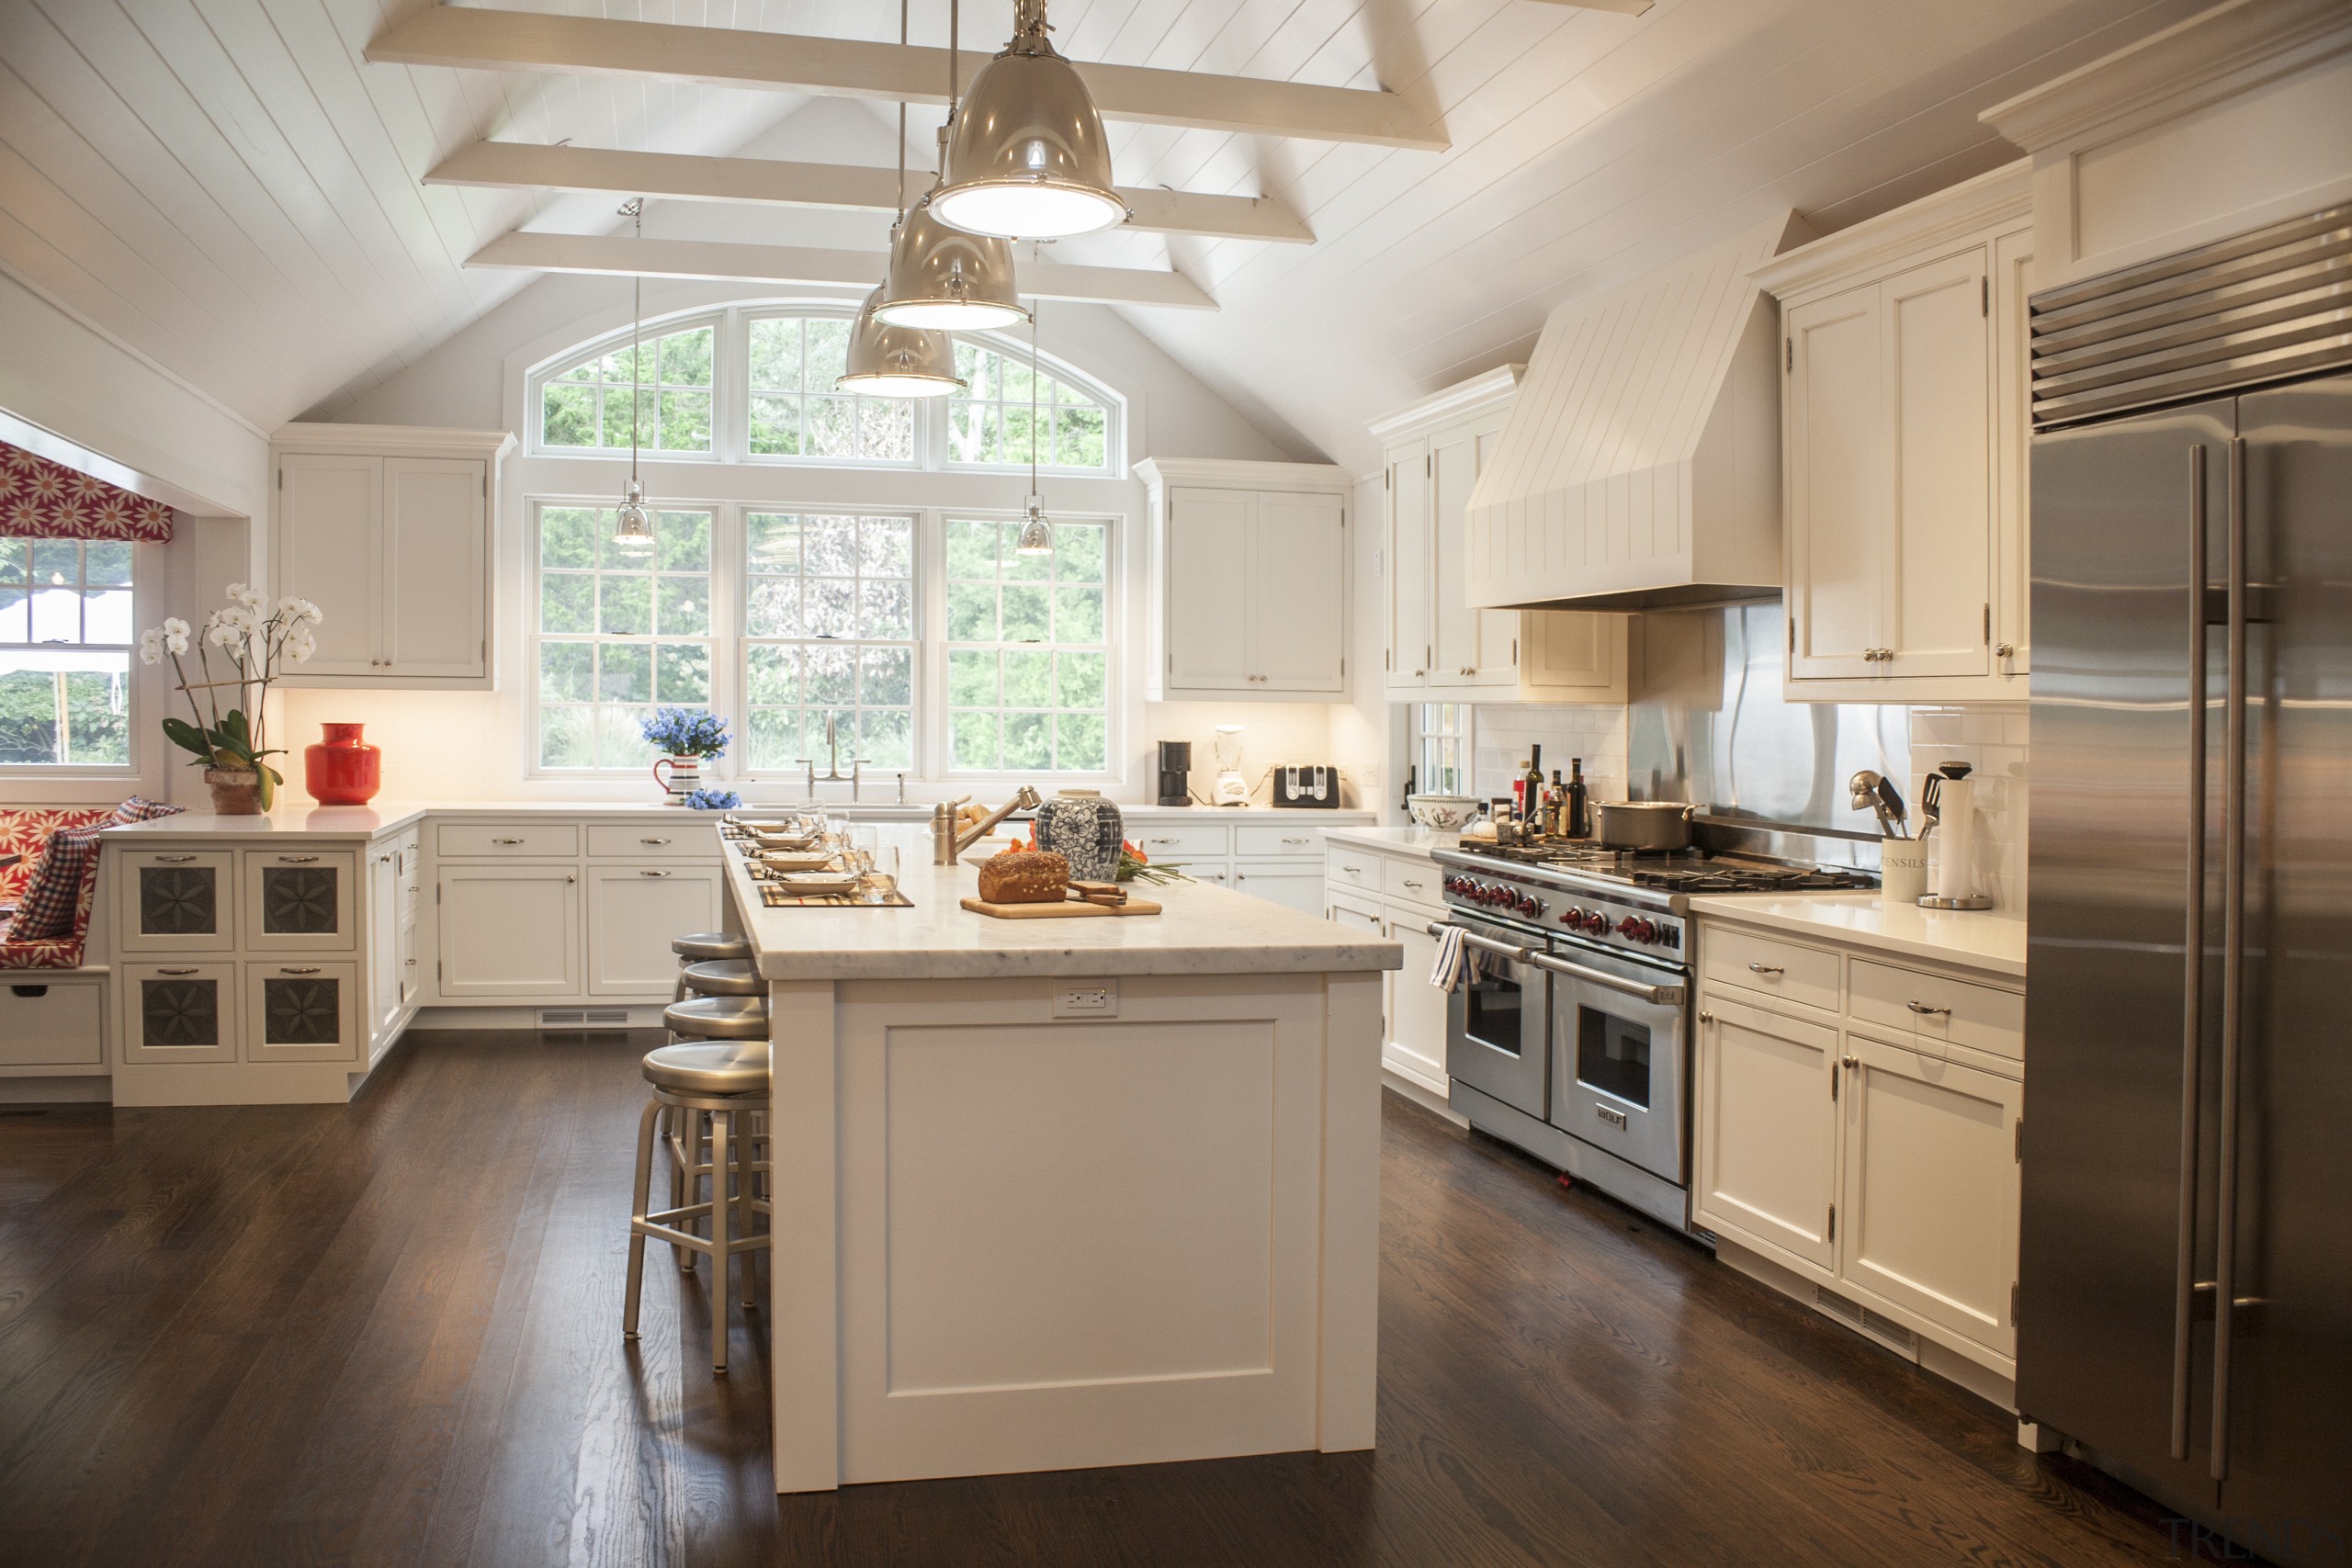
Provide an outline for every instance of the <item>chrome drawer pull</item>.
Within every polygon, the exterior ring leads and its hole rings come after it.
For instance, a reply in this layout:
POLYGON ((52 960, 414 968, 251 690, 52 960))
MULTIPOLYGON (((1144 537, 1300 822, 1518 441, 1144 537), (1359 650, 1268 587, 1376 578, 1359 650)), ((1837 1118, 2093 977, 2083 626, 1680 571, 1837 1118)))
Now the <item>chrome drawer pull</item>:
POLYGON ((321 972, 320 966, 284 966, 279 969, 280 975, 294 976, 305 976, 315 975, 321 972))
POLYGON ((177 977, 191 976, 199 974, 198 968, 184 967, 175 968, 158 968, 157 973, 162 976, 177 977))
POLYGON ((509 837, 494 837, 492 840, 493 844, 511 846, 523 844, 526 841, 524 838, 509 837))
POLYGON ((1751 972, 1760 975, 1781 975, 1785 973, 1784 967, 1766 964, 1757 962, 1751 962, 1747 965, 1751 972))
POLYGON ((656 846, 668 844, 672 841, 669 838, 663 837, 656 838, 643 838, 639 840, 641 844, 656 846))
POLYGON ((159 854, 151 858, 157 863, 184 863, 195 861, 198 857, 192 853, 184 853, 180 854, 159 854))
POLYGON ((1409 888, 1419 889, 1423 885, 1420 881, 1408 878, 1401 879, 1402 885, 1409 888))
POLYGON ((1933 1006, 1913 1000, 1906 1002, 1907 1009, 1916 1014, 1929 1016, 1938 1015, 1949 1017, 1951 1011, 1951 1008, 1933 1006))
POLYGON ((673 874, 668 871, 657 870, 641 870, 639 874, 641 877, 655 878, 664 878, 673 874))
POLYGON ((1309 845, 1314 841, 1307 838, 1284 837, 1281 841, 1287 845, 1309 845))
POLYGON ((281 855, 277 858, 280 863, 296 864, 307 864, 316 863, 320 857, 312 853, 312 855, 281 855))

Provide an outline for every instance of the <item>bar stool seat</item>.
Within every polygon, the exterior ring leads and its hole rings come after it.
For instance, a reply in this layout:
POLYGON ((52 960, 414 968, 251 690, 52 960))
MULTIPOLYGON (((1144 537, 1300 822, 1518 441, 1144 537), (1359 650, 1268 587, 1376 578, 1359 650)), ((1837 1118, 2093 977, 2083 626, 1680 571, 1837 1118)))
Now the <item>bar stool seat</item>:
POLYGON ((763 997, 768 989, 767 982, 757 971, 755 964, 749 958, 701 962, 684 965, 681 972, 681 983, 688 992, 705 996, 763 997))
POLYGON ((753 948, 748 937, 739 933, 709 931, 688 934, 675 938, 671 944, 674 953, 688 964, 715 960, 749 959, 753 956, 753 948))
POLYGON ((763 1043, 684 1043, 662 1046, 645 1055, 642 1075, 655 1089, 684 1096, 764 1096, 768 1089, 770 1057, 767 1044, 763 1043))
POLYGON ((664 1011, 664 1026, 680 1038, 699 1040, 766 1041, 769 1025, 765 997, 706 996, 671 1004, 664 1011))

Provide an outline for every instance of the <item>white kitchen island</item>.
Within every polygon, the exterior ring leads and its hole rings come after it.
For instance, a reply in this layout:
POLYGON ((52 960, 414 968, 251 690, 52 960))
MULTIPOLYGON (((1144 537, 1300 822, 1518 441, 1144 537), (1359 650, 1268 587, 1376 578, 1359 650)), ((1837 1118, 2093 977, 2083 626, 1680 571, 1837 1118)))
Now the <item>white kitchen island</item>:
POLYGON ((772 987, 774 1205, 771 1282, 776 1486, 786 1493, 858 1483, 1372 1446, 1374 1426, 1381 972, 1400 963, 1397 944, 1211 886, 1148 888, 1160 917, 997 921, 957 908, 978 885, 973 866, 933 867, 923 833, 899 831, 910 908, 765 908, 737 856, 728 857, 731 903, 772 987))

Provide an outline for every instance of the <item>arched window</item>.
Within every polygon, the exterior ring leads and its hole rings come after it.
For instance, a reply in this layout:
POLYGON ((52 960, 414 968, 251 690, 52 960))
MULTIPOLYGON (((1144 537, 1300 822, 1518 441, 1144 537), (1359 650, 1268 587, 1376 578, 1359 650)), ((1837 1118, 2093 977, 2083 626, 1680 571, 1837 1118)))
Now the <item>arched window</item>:
MULTIPOLYGON (((551 456, 626 453, 634 403, 639 449, 666 458, 698 457, 719 461, 948 470, 1023 468, 1031 462, 1031 350, 1025 342, 991 333, 957 334, 955 361, 968 388, 948 400, 878 399, 838 390, 854 309, 848 305, 793 302, 747 305, 658 320, 642 329, 643 377, 636 375, 626 329, 560 354, 530 373, 527 389, 532 450, 551 456)), ((1038 467, 1063 474, 1114 475, 1125 472, 1123 400, 1069 366, 1046 359, 1035 388, 1038 467)))

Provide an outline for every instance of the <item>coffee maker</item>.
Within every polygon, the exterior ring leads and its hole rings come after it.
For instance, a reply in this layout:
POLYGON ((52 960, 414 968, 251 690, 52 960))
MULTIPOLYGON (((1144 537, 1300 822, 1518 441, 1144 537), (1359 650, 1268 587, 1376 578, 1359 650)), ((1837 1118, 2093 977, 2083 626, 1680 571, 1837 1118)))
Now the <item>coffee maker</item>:
POLYGON ((1189 789, 1189 774, 1192 764, 1192 742, 1181 740, 1164 740, 1158 743, 1158 805, 1164 807, 1188 806, 1192 803, 1189 789))

